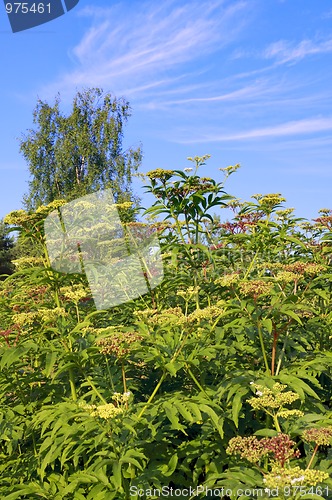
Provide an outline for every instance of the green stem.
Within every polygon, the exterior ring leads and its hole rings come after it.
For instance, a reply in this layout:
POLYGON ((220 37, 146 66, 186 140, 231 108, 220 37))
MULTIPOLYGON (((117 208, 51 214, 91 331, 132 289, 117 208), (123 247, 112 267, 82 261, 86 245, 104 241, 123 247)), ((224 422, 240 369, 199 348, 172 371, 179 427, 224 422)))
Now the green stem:
POLYGON ((277 348, 277 343, 279 335, 278 334, 274 328, 273 337, 272 355, 271 358, 271 375, 274 376, 275 372, 275 360, 277 348))
POLYGON ((115 392, 115 388, 112 375, 110 370, 109 363, 107 357, 106 358, 106 365, 109 378, 113 392, 115 392))
MULTIPOLYGON (((124 393, 127 393, 127 389, 126 378, 125 370, 123 360, 121 363, 121 368, 123 383, 124 393)), ((128 401, 126 401, 125 404, 126 409, 128 409, 128 401)))
POLYGON ((73 368, 69 368, 68 373, 69 371, 69 380, 71 392, 71 394, 73 401, 77 401, 77 395, 75 383, 75 379, 74 375, 73 368))
POLYGON ((277 431, 277 432, 281 433, 281 430, 278 419, 276 415, 272 415, 273 420, 275 427, 277 431))
POLYGON ((288 338, 289 334, 289 332, 287 332, 282 349, 279 356, 277 367, 275 375, 278 376, 281 366, 282 360, 284 356, 288 338))
POLYGON ((121 368, 123 384, 124 393, 128 392, 127 391, 126 376, 125 371, 124 364, 122 361, 121 366, 121 368))
POLYGON ((250 272, 255 262, 257 255, 258 255, 258 251, 257 250, 246 272, 243 279, 246 279, 250 272))
POLYGON ((151 403, 159 389, 163 382, 166 377, 166 372, 164 371, 159 381, 149 399, 145 405, 142 409, 138 416, 138 419, 140 419, 146 410, 147 408, 151 403))
POLYGON ((200 390, 200 391, 204 393, 209 400, 211 401, 211 399, 206 392, 190 369, 187 365, 186 366, 188 373, 194 382, 200 390))
POLYGON ((195 236, 196 244, 200 243, 199 242, 198 239, 199 241, 199 221, 198 216, 195 221, 195 236))
MULTIPOLYGON (((47 267, 51 268, 51 264, 48 253, 46 245, 43 242, 43 249, 45 257, 46 263, 47 263, 47 267)), ((60 307, 60 301, 58 291, 56 287, 54 290, 54 297, 57 307, 61 308, 60 307)), ((46 273, 50 276, 51 276, 49 272, 46 273)))
MULTIPOLYGON (((196 310, 199 310, 200 309, 199 298, 199 288, 195 293, 196 310)), ((197 278, 195 275, 194 280, 194 287, 197 288, 197 278)))
POLYGON ((262 330, 261 325, 261 323, 259 319, 257 323, 258 333, 259 337, 262 351, 266 372, 269 373, 270 371, 267 358, 264 343, 262 330))
POLYGON ((78 324, 80 321, 80 317, 78 305, 76 302, 75 307, 76 313, 78 324))
POLYGON ((100 399, 104 404, 107 404, 107 402, 100 393, 96 387, 94 383, 91 378, 91 377, 87 376, 86 379, 89 384, 93 390, 100 399))

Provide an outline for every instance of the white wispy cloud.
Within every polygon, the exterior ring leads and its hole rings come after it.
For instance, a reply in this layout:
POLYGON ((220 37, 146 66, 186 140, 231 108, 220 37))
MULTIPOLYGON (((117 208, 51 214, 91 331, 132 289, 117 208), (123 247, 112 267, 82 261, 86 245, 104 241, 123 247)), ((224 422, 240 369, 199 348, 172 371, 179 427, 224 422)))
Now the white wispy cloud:
MULTIPOLYGON (((237 73, 230 78, 225 78, 219 81, 210 81, 205 85, 209 88, 203 92, 195 93, 193 96, 155 102, 152 100, 145 105, 150 109, 163 108, 178 106, 185 109, 193 104, 197 105, 201 104, 205 106, 210 104, 214 106, 221 105, 225 111, 227 105, 231 105, 233 110, 235 105, 237 109, 249 106, 257 106, 257 101, 261 106, 265 105, 272 106, 273 104, 277 105, 284 100, 286 95, 290 96, 288 101, 292 100, 291 104, 295 105, 300 98, 293 94, 302 90, 300 84, 286 81, 279 75, 279 79, 273 76, 257 79, 248 78, 243 81, 238 82, 237 73), (217 93, 216 89, 220 90, 217 93)), ((321 100, 324 97, 320 96, 321 100)))
POLYGON ((271 92, 271 87, 267 87, 261 82, 257 82, 253 84, 246 85, 239 89, 230 92, 226 92, 218 95, 206 96, 193 97, 173 100, 166 101, 162 104, 165 106, 174 105, 181 105, 195 103, 211 103, 233 101, 238 101, 242 99, 251 99, 255 97, 261 97, 263 92, 271 92))
POLYGON ((160 4, 150 1, 142 3, 135 3, 135 7, 128 12, 128 6, 124 4, 102 9, 91 6, 82 10, 81 15, 89 16, 91 26, 71 52, 71 57, 76 66, 75 70, 69 72, 61 77, 44 91, 48 90, 52 93, 55 89, 61 93, 72 92, 75 87, 104 86, 116 93, 139 94, 147 90, 168 85, 179 76, 176 72, 180 67, 182 73, 186 71, 183 66, 201 59, 206 55, 221 49, 235 39, 245 20, 246 1, 213 0, 177 2, 169 0, 160 4))
POLYGON ((223 132, 219 133, 207 133, 186 139, 178 139, 178 142, 186 144, 195 143, 235 141, 240 141, 250 139, 258 139, 284 137, 296 135, 310 134, 330 130, 332 130, 332 118, 326 118, 314 118, 291 121, 276 125, 261 128, 257 128, 237 133, 231 133, 231 134, 223 132))
POLYGON ((269 45, 264 52, 264 57, 268 59, 275 59, 279 64, 299 61, 306 57, 311 55, 328 53, 332 52, 332 38, 321 41, 315 41, 308 39, 303 40, 297 43, 281 40, 280 40, 269 45))

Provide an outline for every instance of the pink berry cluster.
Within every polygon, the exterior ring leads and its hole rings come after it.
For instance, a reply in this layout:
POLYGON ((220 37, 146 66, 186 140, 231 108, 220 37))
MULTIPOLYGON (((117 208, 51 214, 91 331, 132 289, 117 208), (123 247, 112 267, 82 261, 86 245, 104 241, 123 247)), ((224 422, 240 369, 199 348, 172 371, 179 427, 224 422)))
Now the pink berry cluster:
POLYGON ((264 443, 264 447, 267 452, 272 454, 274 459, 283 467, 288 460, 292 458, 300 458, 300 450, 294 450, 295 442, 290 439, 289 435, 281 433, 271 438, 265 438, 262 440, 264 443))

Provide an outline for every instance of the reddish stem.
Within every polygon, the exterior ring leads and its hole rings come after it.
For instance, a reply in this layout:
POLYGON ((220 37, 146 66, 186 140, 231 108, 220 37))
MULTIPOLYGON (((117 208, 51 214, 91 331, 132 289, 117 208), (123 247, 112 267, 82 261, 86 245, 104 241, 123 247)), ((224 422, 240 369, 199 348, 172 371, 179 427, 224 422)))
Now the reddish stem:
POLYGON ((306 469, 307 471, 311 466, 313 461, 318 449, 319 445, 317 443, 314 449, 313 454, 310 460, 306 469))

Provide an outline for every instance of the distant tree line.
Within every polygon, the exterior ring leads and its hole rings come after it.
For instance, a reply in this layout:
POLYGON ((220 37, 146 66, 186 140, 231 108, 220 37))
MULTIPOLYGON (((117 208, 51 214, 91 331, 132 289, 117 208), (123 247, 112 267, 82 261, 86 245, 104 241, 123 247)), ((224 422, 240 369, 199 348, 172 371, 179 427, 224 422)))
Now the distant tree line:
MULTIPOLYGON (((46 205, 57 199, 64 199, 69 201, 100 190, 111 188, 115 202, 131 201, 137 204, 139 198, 132 192, 132 174, 141 165, 142 153, 140 147, 123 150, 123 141, 124 127, 131 114, 129 103, 123 98, 117 98, 99 88, 92 88, 77 92, 73 99, 70 112, 66 115, 60 108, 61 99, 58 93, 53 106, 39 98, 33 113, 33 127, 23 134, 20 140, 20 151, 25 159, 30 173, 29 189, 23 200, 24 209, 34 212, 40 205, 46 205)), ((12 263, 14 242, 6 234, 6 229, 3 222, 0 227, 0 276, 10 274, 14 267, 12 263)), ((26 241, 23 249, 18 236, 15 246, 17 256, 36 254, 36 249, 26 247, 26 241)), ((124 220, 132 220, 134 211, 129 209, 123 217, 124 220)))
POLYGON ((20 149, 28 165, 30 174, 29 191, 24 198, 26 209, 33 210, 42 204, 47 204, 56 199, 65 199, 69 201, 101 189, 111 188, 116 201, 128 201, 134 199, 131 187, 132 173, 141 165, 141 148, 123 150, 123 129, 131 113, 129 103, 123 98, 118 99, 98 88, 92 88, 76 94, 73 100, 71 112, 66 115, 60 110, 60 95, 56 97, 54 105, 50 105, 46 102, 39 99, 33 113, 34 128, 27 131, 20 141, 20 149))

